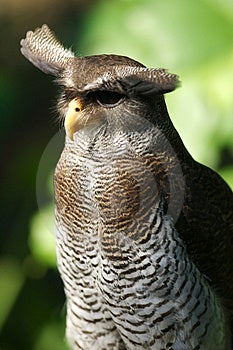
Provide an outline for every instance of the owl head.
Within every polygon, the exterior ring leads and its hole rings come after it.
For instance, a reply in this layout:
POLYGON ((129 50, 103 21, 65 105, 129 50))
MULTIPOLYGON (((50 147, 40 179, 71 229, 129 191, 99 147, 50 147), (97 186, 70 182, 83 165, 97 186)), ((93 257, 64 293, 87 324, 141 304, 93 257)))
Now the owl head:
POLYGON ((62 87, 62 93, 58 104, 58 108, 61 116, 64 120, 65 128, 68 136, 72 141, 74 133, 86 127, 102 125, 106 123, 111 127, 122 125, 128 125, 129 128, 136 121, 140 121, 139 124, 146 120, 153 119, 153 104, 155 101, 158 106, 158 101, 163 101, 163 94, 167 93, 173 90, 178 86, 179 82, 177 75, 168 73, 165 69, 161 69, 147 68, 139 62, 124 56, 114 55, 99 55, 83 57, 76 57, 72 51, 63 47, 58 41, 47 25, 43 25, 41 28, 37 28, 34 32, 30 31, 26 33, 26 38, 21 40, 21 51, 23 55, 37 67, 45 73, 55 76, 57 83, 62 87))

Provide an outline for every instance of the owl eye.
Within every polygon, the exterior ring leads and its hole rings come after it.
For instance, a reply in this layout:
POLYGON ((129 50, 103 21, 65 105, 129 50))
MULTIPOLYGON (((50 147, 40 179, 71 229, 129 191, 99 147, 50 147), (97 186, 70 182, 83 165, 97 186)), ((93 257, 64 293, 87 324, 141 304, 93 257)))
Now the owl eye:
POLYGON ((108 91, 99 91, 95 93, 95 98, 98 104, 102 105, 102 106, 110 108, 110 107, 114 107, 121 103, 125 98, 125 95, 119 93, 108 91))

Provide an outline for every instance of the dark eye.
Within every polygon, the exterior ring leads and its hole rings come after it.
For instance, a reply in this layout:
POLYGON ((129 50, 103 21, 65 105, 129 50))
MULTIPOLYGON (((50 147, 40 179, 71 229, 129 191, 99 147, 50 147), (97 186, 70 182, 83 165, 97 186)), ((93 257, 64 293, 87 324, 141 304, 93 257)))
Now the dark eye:
POLYGON ((105 107, 113 107, 119 104, 124 100, 125 96, 125 95, 114 92, 108 91, 99 91, 95 93, 95 95, 96 101, 101 105, 105 107))

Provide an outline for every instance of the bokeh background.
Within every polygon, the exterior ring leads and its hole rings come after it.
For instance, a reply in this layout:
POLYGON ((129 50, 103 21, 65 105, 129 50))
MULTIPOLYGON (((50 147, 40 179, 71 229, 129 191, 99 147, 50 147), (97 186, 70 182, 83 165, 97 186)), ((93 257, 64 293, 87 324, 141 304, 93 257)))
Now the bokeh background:
POLYGON ((80 55, 89 55, 99 53, 114 53, 126 55, 142 62, 149 67, 163 67, 180 76, 182 87, 166 97, 171 117, 185 144, 194 158, 218 171, 233 189, 233 0, 87 0, 0 0, 0 107, 1 195, 0 268, 0 350, 66 350, 64 338, 65 320, 65 299, 60 279, 56 267, 53 227, 52 178, 53 170, 62 148, 64 133, 56 119, 55 103, 58 90, 51 77, 45 75, 34 67, 19 54, 19 40, 25 36, 26 31, 46 23, 54 30, 62 42, 80 55))

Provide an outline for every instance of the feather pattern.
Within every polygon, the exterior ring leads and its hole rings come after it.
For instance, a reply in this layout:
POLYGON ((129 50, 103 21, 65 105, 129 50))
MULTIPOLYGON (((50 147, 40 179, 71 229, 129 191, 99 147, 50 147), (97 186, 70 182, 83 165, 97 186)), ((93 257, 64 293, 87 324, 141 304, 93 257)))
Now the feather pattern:
POLYGON ((62 73, 61 72, 67 65, 67 60, 74 58, 74 53, 70 50, 64 48, 58 41, 55 37, 53 33, 46 24, 41 27, 42 28, 38 28, 33 32, 31 31, 27 32, 26 38, 21 40, 21 51, 24 56, 32 63, 38 68, 44 72, 57 76, 62 73))

